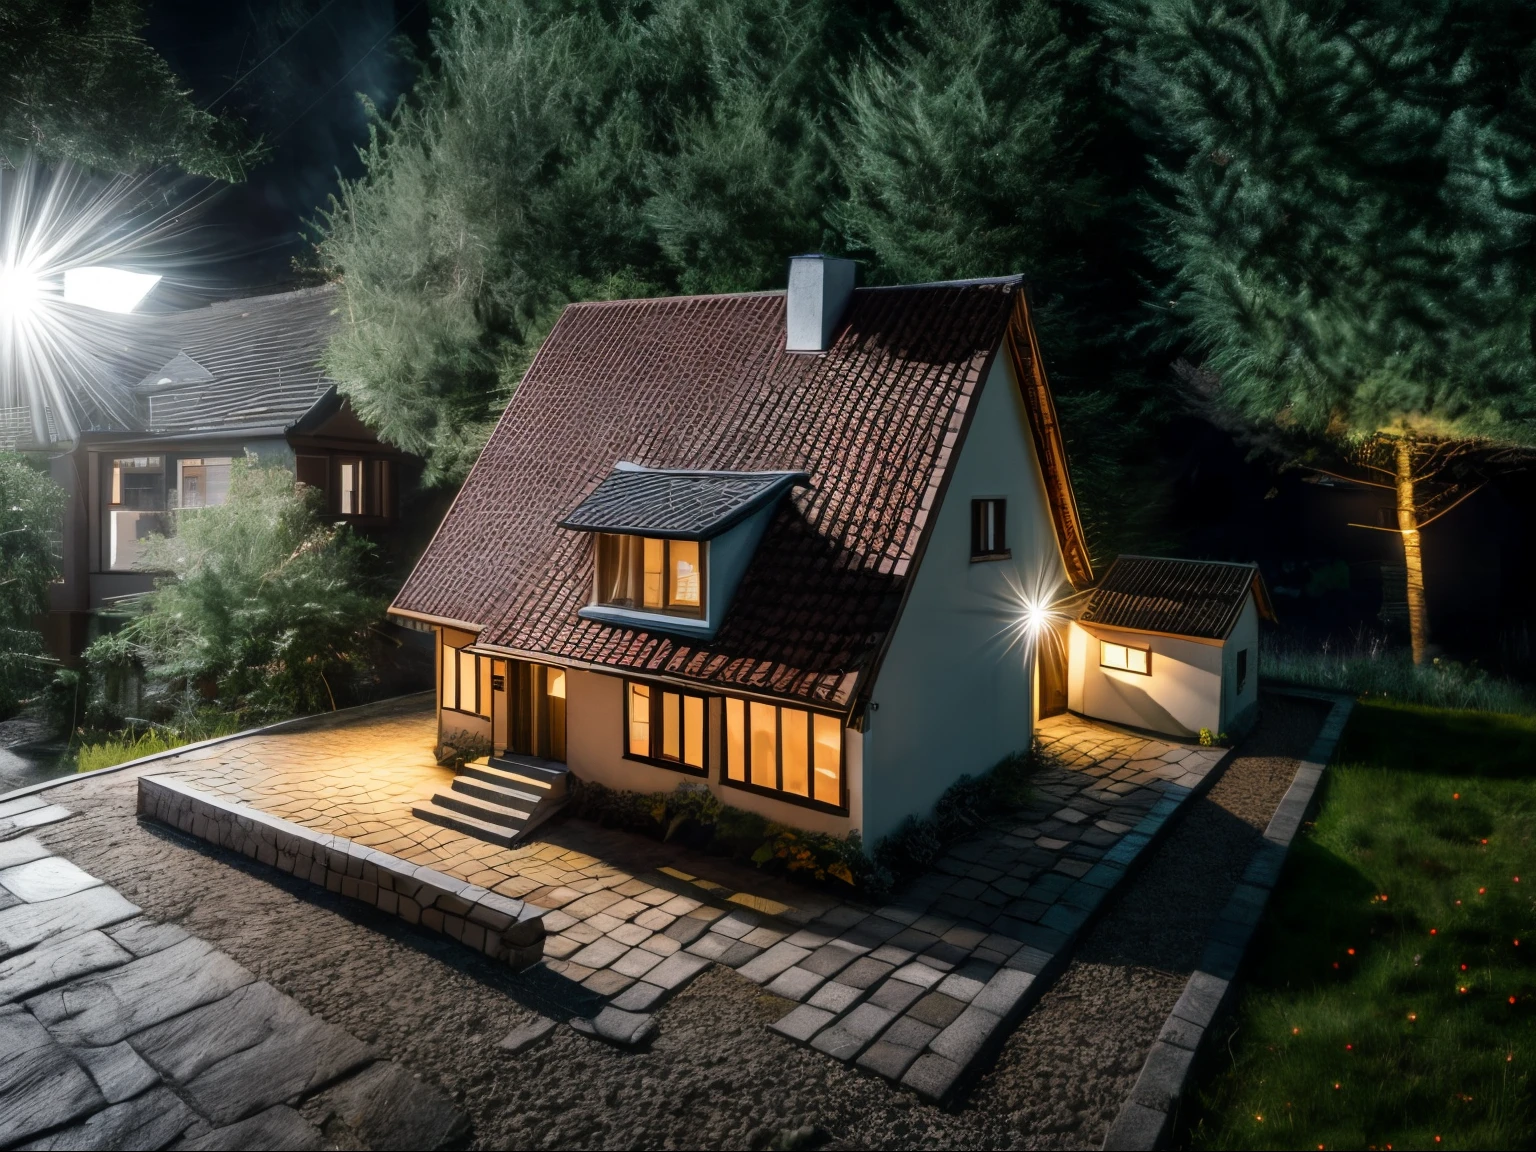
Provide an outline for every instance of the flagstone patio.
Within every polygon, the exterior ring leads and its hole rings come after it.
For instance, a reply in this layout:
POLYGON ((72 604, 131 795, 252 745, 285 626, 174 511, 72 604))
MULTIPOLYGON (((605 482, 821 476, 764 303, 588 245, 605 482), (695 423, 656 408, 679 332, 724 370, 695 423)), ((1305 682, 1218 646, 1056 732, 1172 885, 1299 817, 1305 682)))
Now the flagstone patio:
POLYGON ((415 818, 410 809, 452 780, 430 757, 435 730, 430 699, 418 697, 367 710, 367 714, 215 744, 155 763, 156 778, 358 843, 478 886, 546 908, 545 966, 610 1002, 608 1013, 647 1013, 715 961, 797 1005, 772 1027, 784 1036, 943 1100, 1018 1021, 1063 966, 1079 933, 1176 810, 1200 787, 1224 753, 1137 736, 1068 716, 1050 717, 1038 730, 1041 764, 1031 782, 1037 800, 949 849, 934 870, 878 909, 851 904, 716 857, 569 819, 544 826, 526 843, 506 849, 415 818))

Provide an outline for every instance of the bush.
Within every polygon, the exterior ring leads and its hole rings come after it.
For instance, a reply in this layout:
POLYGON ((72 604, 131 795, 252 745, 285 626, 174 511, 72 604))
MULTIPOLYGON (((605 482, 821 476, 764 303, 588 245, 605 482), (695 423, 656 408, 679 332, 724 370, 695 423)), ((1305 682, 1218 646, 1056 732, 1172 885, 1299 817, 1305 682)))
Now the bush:
POLYGON ((1260 669, 1267 680, 1317 689, 1388 698, 1436 707, 1507 713, 1527 711, 1536 706, 1536 693, 1516 682, 1493 676, 1483 669, 1441 658, 1425 665, 1414 665, 1408 650, 1388 646, 1382 638, 1361 634, 1345 645, 1326 640, 1318 648, 1283 642, 1265 643, 1260 669))
POLYGON ((112 766, 205 740, 242 731, 251 726, 238 715, 211 710, 204 710, 186 718, 177 726, 156 725, 139 732, 130 728, 95 742, 83 744, 76 754, 76 772, 85 772, 112 766))
POLYGON ((34 626, 35 618, 48 610, 50 586, 59 574, 52 543, 66 504, 66 494, 22 456, 0 452, 0 719, 10 716, 32 694, 45 686, 55 665, 43 654, 42 637, 34 626))

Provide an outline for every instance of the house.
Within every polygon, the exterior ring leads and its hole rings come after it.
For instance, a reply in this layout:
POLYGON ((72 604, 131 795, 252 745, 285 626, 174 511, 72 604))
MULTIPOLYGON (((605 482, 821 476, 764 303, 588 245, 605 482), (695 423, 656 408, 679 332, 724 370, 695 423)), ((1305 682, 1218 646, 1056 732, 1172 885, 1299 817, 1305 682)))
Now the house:
POLYGON ((1122 555, 1114 562, 1068 627, 1065 656, 1068 707, 1072 712, 1187 739, 1202 733, 1238 735, 1252 725, 1258 713, 1258 648, 1260 619, 1275 620, 1268 593, 1256 565, 1122 555))
POLYGON ((724 802, 794 826, 876 840, 931 805, 962 774, 980 772, 1030 745, 1038 708, 1033 630, 1046 604, 1064 590, 1089 588, 1093 575, 1021 277, 856 290, 851 262, 812 256, 792 260, 788 291, 569 305, 540 350, 432 542, 390 609, 436 631, 439 740, 460 749, 489 751, 417 815, 508 843, 555 805, 566 772, 619 789, 667 792, 688 781, 708 788, 724 802))
POLYGON ((156 574, 138 568, 140 544, 150 534, 174 531, 174 510, 218 505, 227 497, 231 461, 247 454, 294 469, 298 480, 322 490, 327 511, 366 532, 386 535, 397 521, 400 489, 412 462, 361 423, 319 366, 323 351, 337 323, 337 288, 321 286, 169 313, 92 314, 90 328, 96 339, 92 386, 74 389, 78 410, 62 421, 54 411, 11 419, 13 447, 47 455, 52 476, 70 495, 59 541, 61 571, 44 631, 51 651, 64 658, 74 655, 90 640, 92 617, 105 606, 151 588, 156 574))

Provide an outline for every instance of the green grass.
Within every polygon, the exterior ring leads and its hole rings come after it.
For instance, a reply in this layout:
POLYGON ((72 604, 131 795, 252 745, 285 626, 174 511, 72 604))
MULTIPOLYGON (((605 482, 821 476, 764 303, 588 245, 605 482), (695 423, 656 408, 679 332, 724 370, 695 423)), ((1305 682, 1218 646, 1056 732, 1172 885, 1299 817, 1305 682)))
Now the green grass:
POLYGON ((250 725, 237 714, 220 714, 213 719, 201 715, 197 721, 181 728, 157 727, 136 735, 129 730, 98 742, 81 745, 76 754, 76 772, 87 772, 116 765, 204 740, 241 731, 250 725))
POLYGON ((1195 1103, 1189 1143, 1197 1148, 1536 1148, 1536 717, 1446 710, 1369 700, 1357 705, 1326 787, 1316 826, 1299 838, 1254 945, 1233 1036, 1213 1059, 1195 1103))
POLYGON ((1260 666, 1265 679, 1306 687, 1429 705, 1434 707, 1512 713, 1536 709, 1536 692, 1524 684, 1488 674, 1486 670, 1444 659, 1415 667, 1408 650, 1389 647, 1379 639, 1362 638, 1351 644, 1307 647, 1285 642, 1265 643, 1260 666))

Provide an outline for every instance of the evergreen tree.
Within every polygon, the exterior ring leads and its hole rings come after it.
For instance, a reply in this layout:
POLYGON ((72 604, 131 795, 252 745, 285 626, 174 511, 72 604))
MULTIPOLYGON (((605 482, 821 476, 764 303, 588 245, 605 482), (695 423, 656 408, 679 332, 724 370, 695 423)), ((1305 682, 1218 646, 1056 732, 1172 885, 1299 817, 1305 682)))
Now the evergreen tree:
POLYGON ((239 181, 261 150, 246 140, 238 124, 199 108, 163 60, 141 36, 145 20, 140 0, 0 0, 0 80, 5 96, 0 102, 0 165, 16 167, 28 151, 49 162, 70 161, 101 171, 124 173, 171 162, 189 173, 239 181))
POLYGON ((1164 271, 1154 304, 1166 339, 1202 358, 1210 402, 1244 421, 1340 445, 1371 474, 1362 480, 1393 490, 1404 549, 1414 658, 1423 660, 1428 637, 1419 531, 1465 492, 1443 468, 1481 446, 1536 442, 1536 363, 1531 345, 1536 273, 1533 261, 1533 41, 1536 13, 1505 1, 1417 4, 1383 0, 1358 5, 1326 0, 1103 0, 1097 7, 1120 50, 1120 85, 1160 166, 1161 188, 1153 199, 1148 248, 1164 271))
POLYGON ((49 610, 49 590, 59 573, 55 542, 66 503, 66 494, 24 458, 12 453, 0 453, 0 719, 9 716, 17 706, 46 680, 47 661, 42 658, 43 640, 36 627, 36 619, 49 610))

